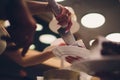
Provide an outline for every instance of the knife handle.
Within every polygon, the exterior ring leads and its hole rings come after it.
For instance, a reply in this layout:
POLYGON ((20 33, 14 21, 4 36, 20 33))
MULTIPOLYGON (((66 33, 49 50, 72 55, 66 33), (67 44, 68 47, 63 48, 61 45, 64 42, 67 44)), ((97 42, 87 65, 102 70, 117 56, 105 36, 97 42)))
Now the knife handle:
POLYGON ((66 29, 61 27, 61 28, 58 29, 58 32, 63 39, 67 45, 71 45, 75 43, 75 39, 73 35, 70 31, 65 32, 66 30, 66 29))
POLYGON ((47 0, 52 9, 53 12, 56 16, 60 14, 61 12, 60 8, 57 3, 57 2, 54 1, 56 0, 47 0))

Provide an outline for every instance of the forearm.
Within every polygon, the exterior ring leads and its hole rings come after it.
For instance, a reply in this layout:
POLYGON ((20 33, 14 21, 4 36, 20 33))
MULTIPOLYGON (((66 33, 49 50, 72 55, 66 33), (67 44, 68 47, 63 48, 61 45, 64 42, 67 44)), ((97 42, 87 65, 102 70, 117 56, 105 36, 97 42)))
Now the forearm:
POLYGON ((24 67, 26 67, 36 65, 41 63, 49 59, 50 58, 51 58, 55 55, 51 54, 51 52, 47 51, 49 52, 43 52, 32 50, 28 50, 28 51, 24 57, 21 56, 21 51, 23 50, 18 50, 14 51, 5 51, 5 53, 3 53, 18 64, 24 67))
POLYGON ((38 14, 46 12, 44 13, 48 12, 52 12, 51 11, 50 7, 47 2, 43 2, 35 1, 27 1, 27 4, 30 11, 33 15, 37 15, 38 14))
POLYGON ((50 52, 44 52, 34 51, 36 50, 32 51, 34 50, 30 50, 29 49, 28 54, 27 53, 25 57, 23 57, 24 64, 21 65, 25 67, 30 66, 40 64, 49 59, 55 56, 50 52))

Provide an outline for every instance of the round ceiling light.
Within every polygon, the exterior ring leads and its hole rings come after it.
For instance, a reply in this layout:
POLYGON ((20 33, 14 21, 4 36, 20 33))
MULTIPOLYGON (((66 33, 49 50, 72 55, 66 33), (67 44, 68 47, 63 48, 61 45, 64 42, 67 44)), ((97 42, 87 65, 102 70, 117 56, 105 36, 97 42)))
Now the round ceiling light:
POLYGON ((42 25, 37 23, 36 26, 37 26, 36 31, 40 31, 44 28, 43 27, 42 25))
POLYGON ((33 44, 31 45, 30 45, 29 49, 35 50, 33 49, 35 49, 35 45, 33 44))
POLYGON ((102 15, 98 13, 91 13, 87 14, 81 18, 81 23, 84 27, 91 28, 97 28, 101 26, 105 23, 105 17, 102 15))
POLYGON ((65 0, 54 0, 57 2, 63 2, 65 0))
POLYGON ((89 45, 92 46, 92 45, 95 40, 93 39, 89 41, 89 45))
POLYGON ((44 34, 39 37, 39 41, 43 43, 48 44, 52 43, 53 41, 57 39, 54 35, 50 34, 44 34))
POLYGON ((4 24, 6 28, 7 27, 10 26, 10 23, 7 19, 4 24))
POLYGON ((106 39, 116 42, 120 42, 120 33, 112 33, 108 35, 107 34, 106 39))

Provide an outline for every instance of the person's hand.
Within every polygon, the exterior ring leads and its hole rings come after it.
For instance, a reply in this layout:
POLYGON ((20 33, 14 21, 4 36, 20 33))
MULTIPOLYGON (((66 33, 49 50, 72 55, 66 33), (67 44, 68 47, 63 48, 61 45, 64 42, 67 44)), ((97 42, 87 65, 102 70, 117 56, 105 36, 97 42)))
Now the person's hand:
MULTIPOLYGON (((67 45, 62 38, 59 38, 57 39, 50 44, 53 46, 67 46, 67 45)), ((65 59, 67 62, 72 63, 75 61, 77 61, 83 59, 82 57, 76 56, 69 56, 71 55, 67 56, 66 55, 65 59)), ((75 45, 70 45, 73 46, 77 46, 82 48, 86 48, 82 40, 80 39, 81 40, 77 40, 75 43, 75 45)))
POLYGON ((47 47, 43 50, 43 53, 44 57, 42 58, 47 59, 48 59, 56 56, 54 55, 53 50, 53 49, 57 47, 55 46, 49 46, 47 47), (46 56, 46 57, 45 58, 45 56, 46 56))
POLYGON ((59 8, 60 6, 61 13, 59 15, 55 15, 56 18, 58 22, 58 25, 65 26, 67 32, 68 31, 69 31, 72 25, 71 18, 71 13, 68 9, 63 6, 60 5, 59 8))
POLYGON ((23 0, 12 0, 8 5, 6 8, 7 14, 6 12, 7 18, 8 19, 10 23, 10 27, 8 29, 8 33, 10 34, 11 38, 10 37, 11 42, 15 43, 15 47, 18 48, 23 48, 22 55, 26 55, 24 54, 28 51, 29 47, 32 43, 36 27, 36 23, 29 10, 27 6, 25 1, 23 0))
POLYGON ((78 56, 73 56, 75 57, 71 56, 67 56, 66 58, 65 56, 65 60, 70 63, 72 63, 81 59, 82 59, 82 58, 78 56))
POLYGON ((43 52, 47 52, 52 53, 52 51, 55 47, 56 49, 56 46, 50 46, 46 47, 43 51, 43 52))
POLYGON ((35 28, 37 27, 24 27, 24 29, 21 25, 21 27, 10 27, 8 30, 9 33, 11 37, 9 40, 10 42, 14 42, 16 45, 15 44, 16 49, 19 48, 23 48, 22 55, 24 55, 27 51, 29 48, 29 47, 32 43, 35 31, 35 28))

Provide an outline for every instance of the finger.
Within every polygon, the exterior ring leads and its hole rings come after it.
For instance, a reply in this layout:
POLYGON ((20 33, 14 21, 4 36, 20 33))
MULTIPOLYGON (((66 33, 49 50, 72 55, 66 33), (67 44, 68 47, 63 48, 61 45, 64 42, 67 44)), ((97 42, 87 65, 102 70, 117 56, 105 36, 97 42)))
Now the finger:
POLYGON ((82 59, 78 56, 74 57, 70 56, 66 56, 68 57, 65 57, 66 61, 70 63, 71 63, 80 59, 82 59))
POLYGON ((67 44, 65 43, 60 43, 59 46, 65 46, 67 44))
POLYGON ((74 60, 73 59, 69 57, 65 57, 65 60, 70 63, 72 63, 74 60))
POLYGON ((74 57, 70 56, 65 57, 70 60, 75 60, 84 59, 82 57, 76 56, 74 57))

